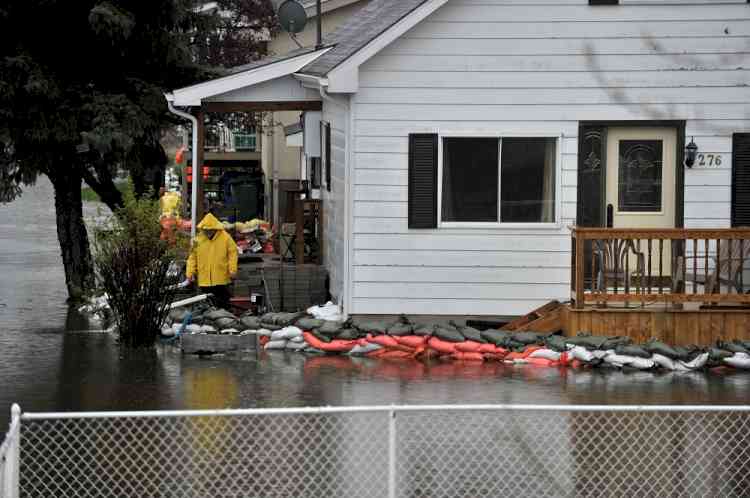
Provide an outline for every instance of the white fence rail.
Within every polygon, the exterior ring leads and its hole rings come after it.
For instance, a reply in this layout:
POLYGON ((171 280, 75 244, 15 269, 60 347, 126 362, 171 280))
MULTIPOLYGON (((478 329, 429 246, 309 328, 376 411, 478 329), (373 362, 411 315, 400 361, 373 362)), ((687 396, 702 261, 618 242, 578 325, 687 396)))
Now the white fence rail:
MULTIPOLYGON (((20 414, 20 460, 10 463, 21 470, 17 486, 3 487, 3 497, 65 496, 70 497, 206 497, 210 496, 317 497, 595 496, 746 496, 750 485, 750 406, 667 406, 450 405, 444 406, 386 406, 194 411, 74 413, 26 413, 20 414)), ((12 423, 3 471, 4 479, 8 479, 8 458, 19 455, 12 423)))

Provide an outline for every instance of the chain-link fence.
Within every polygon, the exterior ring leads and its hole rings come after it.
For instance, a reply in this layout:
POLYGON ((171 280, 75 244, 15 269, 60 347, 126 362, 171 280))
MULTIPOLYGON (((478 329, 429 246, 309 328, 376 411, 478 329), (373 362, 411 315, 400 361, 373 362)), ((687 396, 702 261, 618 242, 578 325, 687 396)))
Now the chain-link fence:
POLYGON ((489 406, 352 407, 178 412, 142 412, 21 415, 20 496, 113 497, 336 497, 623 496, 749 496, 750 491, 750 407, 489 406))

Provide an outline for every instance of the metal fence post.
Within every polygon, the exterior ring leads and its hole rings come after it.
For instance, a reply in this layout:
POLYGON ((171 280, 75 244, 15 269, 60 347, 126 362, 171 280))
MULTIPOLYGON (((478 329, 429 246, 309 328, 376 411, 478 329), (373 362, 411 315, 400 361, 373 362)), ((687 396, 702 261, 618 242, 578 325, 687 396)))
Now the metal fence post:
POLYGON ((6 498, 18 498, 19 494, 20 474, 20 420, 21 410, 19 404, 13 404, 11 408, 11 418, 10 429, 8 433, 8 445, 4 469, 3 484, 4 484, 3 495, 6 498))
POLYGON ((389 437, 388 444, 388 498, 396 498, 396 471, 397 467, 396 462, 396 435, 396 412, 392 406, 388 413, 388 433, 389 437))

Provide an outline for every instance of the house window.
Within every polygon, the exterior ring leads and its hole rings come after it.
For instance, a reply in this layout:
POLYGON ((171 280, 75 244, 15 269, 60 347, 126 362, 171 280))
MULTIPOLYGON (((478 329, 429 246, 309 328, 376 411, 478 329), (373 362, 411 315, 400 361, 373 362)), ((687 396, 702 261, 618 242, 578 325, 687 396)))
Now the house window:
POLYGON ((442 163, 441 222, 449 223, 553 223, 555 219, 557 138, 517 137, 493 138, 443 137, 442 163))

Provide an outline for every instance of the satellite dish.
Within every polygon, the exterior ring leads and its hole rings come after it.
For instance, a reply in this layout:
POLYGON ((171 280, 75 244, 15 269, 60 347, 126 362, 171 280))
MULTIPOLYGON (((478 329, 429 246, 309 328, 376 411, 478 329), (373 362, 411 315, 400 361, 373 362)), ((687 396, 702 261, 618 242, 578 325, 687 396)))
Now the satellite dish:
POLYGON ((281 4, 278 10, 278 17, 280 24, 284 30, 292 34, 300 33, 304 29, 307 22, 307 15, 303 6, 295 0, 287 0, 281 4))

